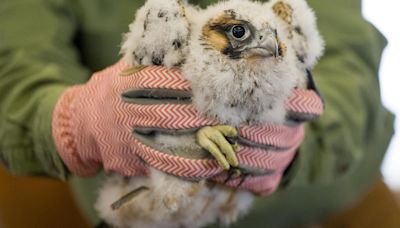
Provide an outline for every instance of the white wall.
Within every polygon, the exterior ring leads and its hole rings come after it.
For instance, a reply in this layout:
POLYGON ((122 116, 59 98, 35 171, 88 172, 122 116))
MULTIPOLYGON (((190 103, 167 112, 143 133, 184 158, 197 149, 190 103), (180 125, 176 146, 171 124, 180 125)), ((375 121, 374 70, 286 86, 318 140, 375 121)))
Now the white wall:
MULTIPOLYGON (((400 32, 400 1, 396 0, 363 0, 363 10, 364 16, 382 32, 388 40, 389 44, 385 50, 380 71, 380 77, 382 97, 383 102, 388 109, 400 116, 400 32)), ((385 181, 391 188, 400 189, 400 122, 397 118, 396 125, 397 134, 393 138, 383 164, 382 169, 385 181)))

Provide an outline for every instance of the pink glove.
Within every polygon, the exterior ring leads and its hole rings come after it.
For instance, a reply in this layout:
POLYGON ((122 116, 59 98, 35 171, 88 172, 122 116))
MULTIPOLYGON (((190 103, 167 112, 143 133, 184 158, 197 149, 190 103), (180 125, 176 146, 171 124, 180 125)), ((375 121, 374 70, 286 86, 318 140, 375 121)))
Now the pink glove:
MULTIPOLYGON (((146 146, 132 136, 132 127, 172 129, 176 130, 197 128, 207 125, 216 125, 216 121, 199 117, 195 109, 189 104, 171 104, 167 103, 147 105, 135 104, 129 104, 122 101, 121 94, 129 89, 157 88, 189 91, 190 87, 177 70, 160 67, 149 67, 137 73, 122 77, 119 73, 131 67, 121 61, 113 66, 95 74, 88 83, 68 89, 60 99, 55 109, 53 117, 53 134, 59 153, 70 170, 79 176, 86 176, 94 174, 103 166, 106 171, 112 171, 127 176, 141 175, 146 174, 147 166, 152 166, 164 172, 177 176, 189 178, 211 178, 218 182, 224 182, 227 174, 218 165, 214 159, 192 159, 168 155, 146 146)), ((255 143, 284 149, 277 153, 269 149, 263 149, 243 146, 242 150, 238 152, 239 163, 259 169, 274 171, 273 175, 267 175, 255 177, 246 180, 241 187, 260 194, 267 194, 273 191, 279 183, 283 171, 291 161, 298 147, 302 141, 304 134, 302 124, 290 127, 285 126, 265 125, 263 126, 243 126, 240 130, 241 137, 255 143)), ((299 91, 295 90, 292 97, 287 103, 288 111, 298 116, 302 115, 317 116, 322 112, 323 107, 322 102, 313 91, 299 91)), ((241 179, 234 179, 226 183, 231 186, 237 186, 241 179)))
POLYGON ((129 141, 131 140, 132 112, 131 107, 125 104, 121 101, 120 94, 130 86, 129 78, 119 77, 115 77, 115 73, 121 71, 122 64, 117 64, 93 75, 91 79, 85 84, 71 87, 61 96, 55 108, 53 115, 53 135, 59 154, 70 171, 80 176, 87 176, 96 174, 99 169, 103 168, 108 171, 114 171, 126 175, 137 175, 143 172, 143 165, 129 146, 129 141))
MULTIPOLYGON (((58 101, 53 114, 53 137, 59 154, 70 171, 80 176, 88 176, 96 174, 102 167, 108 172, 115 172, 127 176, 143 175, 146 171, 146 167, 136 154, 136 150, 131 146, 132 140, 132 126, 144 123, 165 128, 175 129, 175 123, 179 117, 174 107, 166 107, 164 115, 154 118, 151 110, 142 110, 142 106, 124 103, 120 95, 129 88, 140 88, 144 86, 150 88, 168 88, 180 90, 189 90, 189 86, 175 70, 164 69, 158 73, 165 75, 165 77, 157 78, 150 75, 146 77, 132 76, 120 76, 121 72, 131 66, 121 61, 116 64, 102 71, 95 73, 86 84, 74 86, 66 90, 58 101)), ((183 126, 188 128, 205 125, 212 123, 205 119, 198 119, 196 112, 190 105, 178 111, 187 113, 190 122, 196 118, 195 125, 188 124, 183 126)))

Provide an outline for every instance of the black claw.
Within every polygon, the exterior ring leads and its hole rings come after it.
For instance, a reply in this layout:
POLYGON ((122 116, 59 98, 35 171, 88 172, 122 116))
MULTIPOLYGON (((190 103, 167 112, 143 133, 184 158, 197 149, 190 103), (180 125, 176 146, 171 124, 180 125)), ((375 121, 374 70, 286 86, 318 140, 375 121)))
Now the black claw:
POLYGON ((239 137, 225 137, 230 144, 233 145, 237 144, 239 139, 237 138, 239 137))
POLYGON ((244 183, 248 176, 249 178, 250 174, 243 174, 241 179, 238 185, 237 184, 237 188, 240 188, 243 183, 244 183))
POLYGON ((226 184, 231 180, 241 175, 240 172, 241 174, 241 170, 238 168, 232 168, 228 170, 228 176, 223 183, 226 184), (239 175, 238 173, 239 171, 239 175))
POLYGON ((227 177, 224 181, 223 183, 224 185, 228 183, 232 178, 234 174, 233 171, 232 173, 230 169, 228 172, 228 176, 227 177))

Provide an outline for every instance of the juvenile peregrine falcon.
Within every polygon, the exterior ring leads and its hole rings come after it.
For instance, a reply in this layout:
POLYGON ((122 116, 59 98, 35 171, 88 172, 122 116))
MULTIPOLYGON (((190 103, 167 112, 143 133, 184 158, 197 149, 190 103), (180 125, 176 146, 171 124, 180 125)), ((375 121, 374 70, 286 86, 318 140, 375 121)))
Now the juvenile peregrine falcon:
MULTIPOLYGON (((287 114, 283 105, 294 87, 305 88, 307 81, 306 70, 311 69, 323 52, 323 42, 316 28, 314 14, 304 0, 273 0, 266 3, 255 2, 248 0, 234 0, 222 1, 205 9, 199 9, 179 0, 148 0, 144 6, 137 12, 135 21, 129 26, 130 31, 125 35, 121 51, 124 60, 133 66, 146 65, 163 65, 167 67, 179 67, 192 88, 192 101, 197 110, 205 116, 217 119, 222 125, 211 127, 205 127, 191 134, 175 136, 160 132, 156 133, 155 143, 165 150, 174 150, 201 147, 210 152, 224 169, 228 170, 239 165, 235 153, 238 147, 227 142, 226 137, 233 137, 237 135, 236 127, 242 124, 275 123, 284 123, 287 114)), ((102 218, 116 227, 201 227, 219 220, 226 224, 230 224, 248 211, 253 198, 252 193, 245 191, 233 191, 226 187, 217 185, 211 188, 205 179, 198 182, 186 181, 151 168, 149 177, 136 177, 126 178, 116 175, 110 176, 101 190, 96 207, 102 218), (122 197, 118 209, 112 210, 109 205, 122 197), (221 209, 228 203, 232 206, 228 212, 221 209), (134 200, 125 200, 130 194, 135 196, 134 200)))

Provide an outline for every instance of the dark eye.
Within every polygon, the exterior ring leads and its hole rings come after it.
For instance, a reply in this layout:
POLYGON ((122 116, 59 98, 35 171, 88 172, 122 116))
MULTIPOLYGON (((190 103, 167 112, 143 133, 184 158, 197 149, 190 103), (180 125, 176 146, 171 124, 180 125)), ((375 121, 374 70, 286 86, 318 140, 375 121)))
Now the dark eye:
POLYGON ((244 26, 240 25, 235 25, 234 27, 233 25, 231 32, 234 38, 241 40, 243 40, 245 38, 246 32, 246 28, 244 26))

